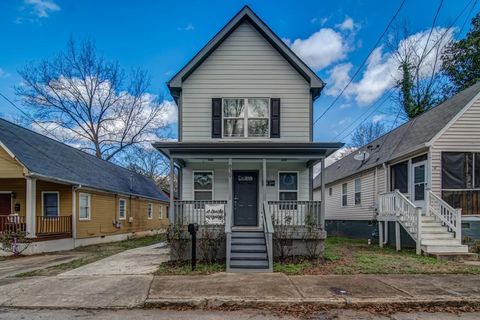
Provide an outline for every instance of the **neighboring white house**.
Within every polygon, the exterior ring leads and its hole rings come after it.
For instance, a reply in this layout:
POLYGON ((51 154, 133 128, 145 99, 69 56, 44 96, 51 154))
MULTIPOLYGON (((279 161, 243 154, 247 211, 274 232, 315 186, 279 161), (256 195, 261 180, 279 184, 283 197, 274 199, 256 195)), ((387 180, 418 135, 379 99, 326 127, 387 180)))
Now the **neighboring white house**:
POLYGON ((245 7, 234 17, 167 84, 179 108, 179 123, 178 142, 157 142, 154 146, 170 159, 172 168, 178 166, 180 174, 180 200, 171 199, 170 215, 171 223, 184 225, 191 222, 206 225, 212 221, 208 215, 215 211, 224 216, 226 240, 227 270, 262 269, 272 269, 271 237, 276 225, 287 223, 292 225, 305 226, 307 218, 314 216, 319 227, 323 229, 323 216, 320 203, 313 201, 313 166, 342 146, 342 144, 313 142, 312 105, 325 85, 320 78, 302 61, 289 48, 249 7, 245 7))
MULTIPOLYGON (((431 246, 434 241, 438 244, 453 245, 447 249, 455 250, 454 243, 458 244, 462 234, 479 238, 480 234, 480 85, 479 82, 425 113, 409 121, 358 150, 327 167, 325 171, 325 198, 327 226, 330 225, 332 231, 352 235, 370 237, 374 229, 372 221, 398 221, 416 242, 417 229, 413 230, 413 220, 407 223, 400 220, 412 218, 416 207, 422 209, 424 226, 418 229, 431 239, 420 241, 423 250, 438 250, 431 246), (433 226, 436 222, 444 228, 437 230, 438 237, 431 236, 427 227, 433 226), (370 156, 364 161, 355 159, 355 155, 365 152, 370 156), (460 216, 456 209, 460 207, 462 211, 460 216)), ((320 176, 314 179, 315 199, 320 199, 320 176)), ((415 219, 421 223, 422 219, 415 219)))

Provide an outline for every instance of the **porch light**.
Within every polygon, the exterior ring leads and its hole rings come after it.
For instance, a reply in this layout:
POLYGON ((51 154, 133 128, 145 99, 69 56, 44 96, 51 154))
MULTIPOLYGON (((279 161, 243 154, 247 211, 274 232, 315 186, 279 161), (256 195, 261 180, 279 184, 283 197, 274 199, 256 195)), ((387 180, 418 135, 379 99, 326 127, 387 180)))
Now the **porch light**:
POLYGON ((11 196, 14 200, 16 197, 16 192, 12 192, 11 195, 11 196))

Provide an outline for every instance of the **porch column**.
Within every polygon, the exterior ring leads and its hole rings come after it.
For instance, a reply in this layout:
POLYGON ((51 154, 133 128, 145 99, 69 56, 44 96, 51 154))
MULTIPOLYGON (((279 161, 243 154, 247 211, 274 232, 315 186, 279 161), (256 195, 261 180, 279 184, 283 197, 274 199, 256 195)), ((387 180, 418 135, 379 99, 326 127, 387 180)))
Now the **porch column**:
POLYGON ((228 209, 227 214, 229 215, 229 219, 226 219, 226 223, 227 223, 231 224, 227 227, 229 228, 231 227, 233 219, 233 201, 232 203, 233 197, 233 186, 232 169, 233 163, 232 158, 228 158, 228 166, 227 170, 228 178, 228 190, 227 203, 228 209))
POLYGON ((174 211, 175 213, 174 206, 174 161, 173 157, 170 157, 170 176, 169 183, 170 181, 169 192, 170 199, 169 204, 169 221, 172 226, 175 222, 174 211))
POLYGON ((27 176, 26 181, 26 228, 27 236, 31 238, 36 238, 36 179, 27 176))
POLYGON ((321 206, 320 212, 320 216, 318 220, 319 221, 319 225, 321 229, 325 229, 325 159, 324 157, 321 161, 321 199, 320 208, 321 206))
MULTIPOLYGON (((263 200, 264 202, 267 201, 267 163, 266 159, 262 159, 262 181, 263 179, 262 188, 263 200)), ((263 203, 262 206, 263 208, 263 203)))

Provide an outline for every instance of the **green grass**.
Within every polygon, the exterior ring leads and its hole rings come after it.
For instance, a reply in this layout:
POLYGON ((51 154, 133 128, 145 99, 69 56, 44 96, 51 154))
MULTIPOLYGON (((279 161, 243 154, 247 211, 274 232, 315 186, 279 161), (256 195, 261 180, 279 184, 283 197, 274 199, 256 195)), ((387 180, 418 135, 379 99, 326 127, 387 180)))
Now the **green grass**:
POLYGON ((444 261, 440 261, 433 257, 423 256, 416 255, 414 250, 408 249, 404 249, 398 252, 394 248, 388 247, 380 248, 375 244, 368 245, 365 240, 358 240, 340 237, 328 237, 325 242, 324 261, 316 262, 305 260, 293 263, 274 263, 274 272, 281 272, 289 275, 304 274, 418 274, 480 274, 480 267, 466 265, 458 262, 444 261))
POLYGON ((126 250, 150 245, 164 241, 166 236, 162 235, 156 235, 154 236, 150 236, 138 238, 134 238, 122 241, 116 242, 93 245, 77 248, 69 252, 74 253, 82 253, 83 255, 81 258, 65 263, 39 270, 17 274, 16 277, 47 276, 51 276, 77 268, 82 266, 105 258, 126 250))
POLYGON ((155 275, 200 275, 216 273, 225 271, 225 263, 211 263, 197 262, 195 271, 192 271, 190 262, 186 261, 187 262, 167 262, 160 265, 155 275))

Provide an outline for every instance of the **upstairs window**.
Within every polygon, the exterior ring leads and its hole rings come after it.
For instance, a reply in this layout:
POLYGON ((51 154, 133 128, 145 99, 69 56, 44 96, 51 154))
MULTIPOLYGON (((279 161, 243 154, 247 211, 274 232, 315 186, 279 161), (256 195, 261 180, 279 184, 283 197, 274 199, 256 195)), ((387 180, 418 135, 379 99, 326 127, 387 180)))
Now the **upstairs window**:
POLYGON ((147 208, 147 217, 148 219, 152 219, 153 217, 153 207, 152 203, 148 203, 147 208))
POLYGON ((269 99, 265 98, 225 98, 223 101, 223 136, 231 138, 264 138, 269 137, 270 123, 269 115, 270 115, 269 99))
POLYGON ((126 200, 124 199, 119 199, 119 220, 125 220, 126 218, 126 200))

